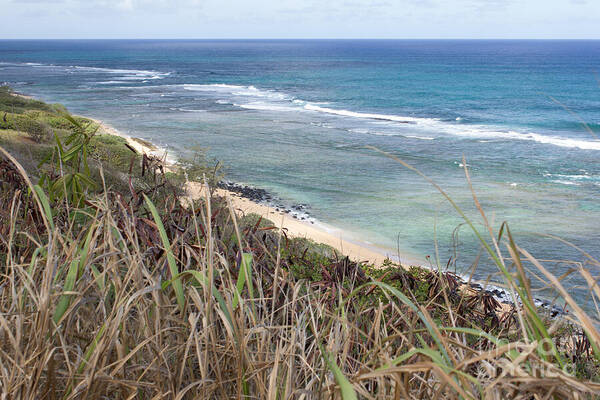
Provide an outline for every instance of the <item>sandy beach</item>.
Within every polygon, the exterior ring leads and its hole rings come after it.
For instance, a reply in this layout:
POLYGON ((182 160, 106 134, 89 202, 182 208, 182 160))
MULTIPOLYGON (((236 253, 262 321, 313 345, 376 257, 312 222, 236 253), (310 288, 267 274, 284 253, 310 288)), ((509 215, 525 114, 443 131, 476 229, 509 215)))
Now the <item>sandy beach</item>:
MULTIPOLYGON (((290 236, 310 239, 317 243, 326 244, 334 248, 344 255, 355 261, 368 262, 380 266, 386 258, 401 262, 405 265, 423 265, 424 261, 418 261, 415 256, 399 255, 396 250, 382 247, 358 241, 352 238, 351 234, 340 229, 317 221, 312 222, 300 220, 283 211, 278 211, 273 207, 253 201, 234 192, 220 188, 215 190, 217 195, 230 199, 232 206, 240 216, 252 213, 270 220, 279 228, 284 230, 290 236)), ((166 160, 167 164, 173 165, 174 161, 168 154, 166 150, 153 145, 146 141, 126 135, 103 121, 87 117, 102 126, 99 133, 115 135, 125 138, 130 146, 140 153, 157 156, 166 160)), ((203 197, 202 184, 198 182, 189 182, 187 187, 189 196, 193 200, 203 197)))
MULTIPOLYGON (((213 193, 230 200, 232 206, 239 216, 251 214, 256 214, 273 222, 276 227, 285 231, 288 236, 305 238, 331 246, 341 254, 357 262, 367 262, 379 267, 388 258, 404 267, 413 266, 427 266, 426 262, 413 255, 401 254, 396 250, 365 243, 354 239, 351 233, 319 221, 300 220, 284 210, 251 200, 232 191, 221 188, 216 188, 213 193)), ((168 156, 167 150, 156 146, 145 140, 126 135, 110 125, 99 120, 86 117, 100 124, 101 128, 99 133, 115 135, 125 138, 130 146, 138 152, 156 156, 166 160, 166 164, 174 168, 174 159, 168 156)), ((188 182, 187 189, 189 199, 197 200, 205 197, 203 185, 199 182, 188 182)), ((463 284, 461 289, 466 291, 471 295, 478 293, 478 290, 463 284)), ((500 312, 504 313, 510 310, 510 304, 502 303, 500 312)), ((471 282, 479 282, 475 280, 471 282)))
MULTIPOLYGON (((326 244, 336 249, 342 254, 347 256, 356 261, 364 261, 380 265, 387 258, 394 259, 398 258, 393 250, 358 242, 351 239, 349 234, 337 228, 329 226, 317 221, 313 223, 296 219, 283 211, 278 211, 273 207, 255 202, 230 191, 218 188, 215 193, 220 196, 230 199, 232 206, 239 215, 256 214, 273 222, 278 228, 283 229, 289 236, 307 238, 319 243, 326 244)), ((190 182, 187 187, 192 199, 203 197, 202 184, 195 182, 190 182)))

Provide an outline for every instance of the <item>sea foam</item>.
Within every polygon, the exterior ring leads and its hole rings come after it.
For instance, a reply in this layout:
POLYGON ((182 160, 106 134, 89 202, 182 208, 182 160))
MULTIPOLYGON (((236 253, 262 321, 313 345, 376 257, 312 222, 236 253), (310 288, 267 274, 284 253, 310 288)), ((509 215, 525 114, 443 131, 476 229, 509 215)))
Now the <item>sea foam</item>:
POLYGON ((277 100, 293 100, 288 96, 280 92, 266 89, 259 89, 252 85, 248 86, 221 84, 185 84, 181 86, 186 90, 192 91, 213 92, 228 94, 232 96, 267 98, 277 100))
MULTIPOLYGON (((109 68, 85 66, 73 65, 61 65, 53 64, 31 63, 0 63, 2 65, 27 66, 37 68, 50 68, 54 70, 62 70, 68 73, 94 73, 101 74, 124 75, 120 77, 113 77, 113 79, 126 81, 129 80, 150 80, 163 79, 171 74, 171 72, 163 72, 152 70, 123 69, 117 68, 109 68)), ((98 84, 106 84, 106 82, 98 82, 98 84)))
MULTIPOLYGON (((231 102, 234 106, 249 110, 283 112, 308 112, 324 114, 345 118, 368 120, 375 124, 394 125, 410 125, 413 129, 423 130, 426 135, 409 135, 367 130, 363 133, 381 136, 401 136, 423 140, 434 140, 433 134, 479 139, 514 140, 528 141, 568 148, 574 148, 586 150, 600 150, 600 141, 566 137, 529 132, 519 132, 515 130, 503 130, 484 125, 469 125, 462 123, 462 118, 458 117, 455 121, 446 121, 436 118, 424 118, 399 115, 356 111, 322 106, 293 97, 284 93, 268 89, 261 89, 251 85, 247 86, 218 83, 214 84, 183 84, 184 89, 189 90, 208 92, 213 92, 238 98, 243 97, 260 98, 262 101, 238 102, 231 102)), ((480 140, 481 144, 488 141, 480 140)))
POLYGON ((393 115, 378 114, 357 112, 341 109, 335 109, 317 106, 312 104, 304 104, 304 109, 312 111, 341 116, 365 119, 369 119, 391 121, 403 123, 413 123, 418 121, 418 119, 408 117, 393 115))

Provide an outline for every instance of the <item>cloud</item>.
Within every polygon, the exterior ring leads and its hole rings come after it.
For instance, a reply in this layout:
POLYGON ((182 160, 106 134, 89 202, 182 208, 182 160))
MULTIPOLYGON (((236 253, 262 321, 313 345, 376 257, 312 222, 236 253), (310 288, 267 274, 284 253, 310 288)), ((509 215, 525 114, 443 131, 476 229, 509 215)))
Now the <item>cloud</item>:
MULTIPOLYGON (((165 9, 171 9, 181 7, 196 7, 202 4, 202 0, 8 0, 8 3, 21 5, 25 4, 38 5, 46 4, 51 5, 59 3, 63 6, 71 9, 92 8, 101 8, 119 10, 125 10, 129 11, 140 10, 153 11, 165 9)), ((2 4, 3 0, 0 0, 0 4, 2 4)))
MULTIPOLYGON (((69 1, 70 0, 9 0, 8 3, 11 4, 23 5, 24 4, 56 4, 58 3, 63 4, 69 1)), ((2 4, 2 1, 0 1, 0 4, 2 4)))
POLYGON ((88 6, 93 6, 93 5, 105 8, 110 8, 123 11, 138 11, 159 12, 168 9, 175 9, 181 7, 197 6, 200 2, 196 0, 94 0, 90 1, 77 1, 88 6))
POLYGON ((241 37, 245 38, 264 37, 401 37, 416 38, 465 37, 516 37, 543 38, 547 37, 582 38, 599 38, 596 20, 600 19, 600 0, 398 0, 146 0, 0 0, 3 11, 3 22, 0 26, 0 37, 241 37))
POLYGON ((116 6, 117 10, 118 9, 129 11, 132 11, 134 8, 134 1, 132 0, 123 0, 119 2, 118 2, 116 6))

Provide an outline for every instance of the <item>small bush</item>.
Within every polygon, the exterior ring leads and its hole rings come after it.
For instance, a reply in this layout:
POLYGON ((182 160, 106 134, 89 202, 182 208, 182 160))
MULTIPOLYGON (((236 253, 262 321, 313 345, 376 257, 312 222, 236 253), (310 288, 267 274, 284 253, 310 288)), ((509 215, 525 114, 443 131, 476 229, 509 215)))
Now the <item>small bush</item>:
POLYGON ((193 152, 191 156, 184 157, 180 157, 177 166, 180 171, 180 176, 175 180, 179 182, 184 182, 185 180, 202 182, 206 178, 210 187, 216 187, 218 182, 223 178, 222 165, 218 162, 214 160, 209 160, 206 154, 206 149, 196 146, 192 146, 190 150, 193 152))
POLYGON ((90 153, 92 157, 105 164, 122 171, 127 171, 133 157, 135 159, 134 168, 138 171, 140 157, 138 154, 134 154, 130 149, 126 147, 127 142, 124 138, 112 135, 101 134, 93 137, 90 143, 90 153))
POLYGON ((13 91, 8 86, 0 86, 0 112, 21 114, 28 110, 33 110, 54 111, 54 106, 40 101, 27 98, 19 95, 15 95, 13 91))
MULTIPOLYGON (((26 110, 23 114, 41 123, 46 124, 55 129, 71 131, 73 127, 72 123, 65 118, 64 119, 64 114, 69 112, 62 105, 52 105, 56 109, 52 111, 36 110, 26 110)), ((82 117, 76 117, 72 117, 79 123, 83 125, 89 125, 89 129, 94 128, 97 124, 90 120, 82 117)))
POLYGON ((36 120, 27 115, 11 114, 5 113, 0 122, 0 129, 11 129, 27 133, 36 143, 40 143, 50 138, 52 131, 49 125, 36 120))

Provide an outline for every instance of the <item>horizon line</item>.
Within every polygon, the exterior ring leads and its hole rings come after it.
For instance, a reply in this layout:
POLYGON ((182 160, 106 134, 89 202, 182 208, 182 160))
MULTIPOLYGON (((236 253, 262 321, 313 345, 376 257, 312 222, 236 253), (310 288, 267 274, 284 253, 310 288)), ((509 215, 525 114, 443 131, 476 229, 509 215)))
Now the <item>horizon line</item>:
POLYGON ((387 40, 391 41, 398 40, 414 41, 437 40, 486 40, 490 41, 495 40, 516 40, 559 41, 600 41, 600 37, 596 38, 547 38, 525 37, 516 38, 504 37, 484 37, 480 38, 462 37, 440 38, 442 37, 429 38, 425 37, 421 38, 405 38, 399 37, 395 38, 375 37, 320 37, 316 38, 302 37, 258 37, 254 38, 234 37, 217 37, 213 38, 207 37, 146 37, 81 37, 77 38, 65 37, 56 37, 50 38, 46 37, 16 38, 8 38, 0 37, 0 40, 37 40, 41 41, 60 40, 201 40, 205 41, 214 40, 220 40, 224 41, 229 40, 277 40, 281 41, 288 40, 374 40, 387 40))

